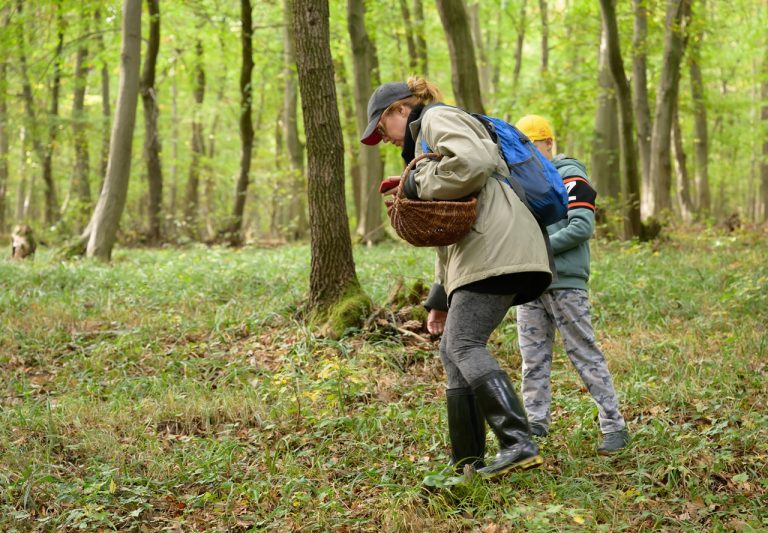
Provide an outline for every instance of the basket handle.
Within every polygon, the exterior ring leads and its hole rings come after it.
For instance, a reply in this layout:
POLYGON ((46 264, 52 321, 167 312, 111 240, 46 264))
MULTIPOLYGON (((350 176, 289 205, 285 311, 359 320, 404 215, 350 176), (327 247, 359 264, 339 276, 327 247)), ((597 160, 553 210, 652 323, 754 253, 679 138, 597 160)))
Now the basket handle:
POLYGON ((401 178, 397 188, 397 192, 395 196, 400 198, 404 198, 403 185, 408 176, 410 172, 418 162, 426 158, 435 158, 438 160, 444 157, 440 154, 432 152, 428 152, 420 155, 416 157, 412 160, 408 164, 401 175, 401 178))

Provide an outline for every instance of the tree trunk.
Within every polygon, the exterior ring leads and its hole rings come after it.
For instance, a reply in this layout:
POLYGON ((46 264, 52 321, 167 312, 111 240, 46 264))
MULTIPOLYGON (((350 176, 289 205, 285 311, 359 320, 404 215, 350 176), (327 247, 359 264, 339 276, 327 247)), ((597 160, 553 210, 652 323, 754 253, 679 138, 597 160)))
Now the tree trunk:
POLYGON ((106 60, 106 48, 100 31, 102 22, 100 10, 96 7, 94 15, 99 53, 101 58, 100 67, 102 111, 102 138, 100 154, 99 191, 101 191, 106 174, 109 156, 111 124, 110 78, 109 69, 106 60))
POLYGON ((21 222, 25 221, 26 217, 25 201, 28 184, 28 179, 26 167, 27 154, 26 153, 26 129, 22 125, 19 130, 19 142, 20 154, 18 170, 19 183, 16 196, 16 201, 15 218, 17 222, 21 222))
POLYGON ((671 208, 671 156, 670 152, 673 111, 677 101, 680 75, 680 66, 684 50, 684 38, 685 26, 689 17, 691 0, 667 0, 667 12, 665 38, 661 77, 657 94, 651 146, 650 172, 653 189, 649 210, 645 215, 656 217, 671 208))
POLYGON ((290 21, 291 5, 292 0, 284 0, 285 23, 284 34, 284 74, 285 88, 283 104, 283 116, 286 146, 290 163, 289 168, 291 184, 290 188, 291 192, 290 203, 291 238, 296 239, 306 238, 308 227, 305 202, 306 194, 306 183, 304 163, 304 147, 299 137, 297 110, 297 93, 295 41, 290 21))
MULTIPOLYGON (((399 0, 401 16, 403 23, 408 51, 408 62, 411 72, 417 71, 418 66, 418 55, 416 42, 410 10, 408 4, 408 0, 399 0)), ((354 4, 359 4, 359 7, 355 8, 365 12, 365 7, 364 2, 350 0, 354 4)), ((350 1, 348 1, 348 10, 351 10, 350 1)), ((364 25, 360 30, 365 31, 364 25)))
POLYGON ((294 0, 292 20, 295 38, 298 75, 308 152, 308 188, 311 259, 309 309, 322 316, 352 291, 360 290, 355 270, 344 195, 344 149, 338 112, 330 46, 328 0, 294 0))
POLYGON ((526 14, 527 0, 522 0, 520 8, 519 17, 517 23, 517 35, 515 51, 514 55, 515 59, 513 74, 513 91, 517 89, 522 66, 523 52, 526 23, 526 14))
POLYGON ((345 62, 341 60, 334 60, 337 87, 340 92, 339 96, 342 113, 341 119, 342 123, 342 128, 346 135, 346 141, 349 147, 346 151, 346 155, 349 162, 348 174, 352 190, 354 210, 356 217, 356 234, 360 234, 360 228, 362 228, 362 221, 365 216, 363 195, 364 179, 362 173, 363 157, 361 153, 364 145, 360 144, 359 137, 360 128, 357 120, 358 108, 357 103, 352 93, 353 84, 349 80, 346 70, 345 62))
POLYGON ((252 6, 250 0, 241 0, 241 56, 240 89, 241 102, 239 126, 241 146, 239 174, 235 194, 235 201, 232 215, 233 219, 229 231, 229 241, 234 246, 240 246, 244 241, 242 229, 245 205, 250 178, 251 159, 254 140, 254 131, 252 119, 252 73, 254 65, 253 58, 253 35, 252 6))
POLYGON ((763 223, 768 222, 768 132, 768 102, 768 46, 764 46, 764 52, 762 60, 762 69, 761 96, 762 100, 761 113, 761 118, 763 135, 762 150, 762 158, 760 166, 761 186, 761 204, 762 210, 759 219, 763 223))
POLYGON ((148 215, 148 239, 150 243, 157 244, 162 238, 162 215, 163 183, 162 168, 160 158, 160 144, 158 126, 158 115, 157 94, 155 86, 155 75, 157 59, 160 43, 160 14, 159 0, 147 0, 148 12, 150 16, 149 29, 149 37, 140 88, 143 105, 145 126, 144 155, 146 161, 149 190, 148 215))
POLYGON ((74 89, 72 113, 73 121, 73 136, 75 156, 74 186, 69 194, 74 194, 78 201, 77 214, 76 218, 79 224, 83 222, 91 207, 90 166, 87 133, 87 119, 84 108, 84 103, 87 85, 87 78, 89 69, 86 64, 88 55, 88 48, 82 43, 77 52, 74 79, 74 89))
POLYGON ((488 95, 494 92, 491 83, 492 78, 491 67, 486 53, 484 44, 480 18, 480 2, 475 0, 468 8, 469 19, 473 42, 475 48, 478 65, 479 79, 481 94, 488 95))
POLYGON ((175 48, 174 53, 172 72, 171 101, 171 156, 168 213, 175 219, 177 213, 178 201, 179 149, 179 128, 178 97, 178 74, 181 50, 175 48))
POLYGON ((709 143, 706 102, 705 92, 701 67, 701 48, 704 36, 705 0, 698 0, 700 12, 697 18, 698 30, 689 43, 689 69, 694 120, 694 159, 696 200, 697 216, 706 218, 711 208, 711 198, 709 186, 708 165, 708 153, 709 143))
MULTIPOLYGON (((0 234, 5 233, 6 223, 6 208, 7 186, 9 174, 9 168, 8 164, 9 158, 10 144, 8 134, 7 80, 8 64, 5 54, 0 61, 0 234)), ((2 10, 2 25, 3 31, 6 31, 9 25, 9 8, 5 6, 2 10)))
POLYGON ((673 111, 672 140, 676 166, 678 201, 681 216, 684 222, 689 223, 693 220, 694 209, 691 198, 690 180, 687 165, 687 158, 684 149, 679 116, 679 106, 676 102, 673 111))
POLYGON ((141 0, 124 0, 123 9, 121 59, 119 86, 115 120, 111 138, 109 160, 105 182, 89 226, 90 232, 88 240, 86 254, 106 261, 110 260, 119 223, 125 204, 130 174, 132 144, 139 90, 141 32, 141 0))
POLYGON ((622 61, 620 45, 614 0, 600 0, 601 13, 606 32, 609 64, 616 88, 620 117, 621 161, 626 193, 624 234, 626 239, 639 236, 641 229, 639 203, 639 182, 634 135, 631 92, 622 61))
POLYGON ((463 0, 437 0, 437 6, 448 44, 452 67, 452 83, 454 96, 458 106, 470 112, 484 113, 477 66, 475 59, 474 48, 468 21, 468 17, 463 0))
POLYGON ((638 150, 640 165, 642 186, 641 191, 641 212, 646 214, 652 202, 653 187, 650 174, 651 124, 647 80, 647 31, 648 0, 633 0, 634 9, 633 62, 632 62, 634 94, 634 113, 637 126, 638 150))
POLYGON ((591 165, 591 176, 598 192, 601 196, 618 200, 621 190, 619 126, 616 91, 609 64, 607 33, 603 24, 599 54, 598 101, 596 114, 591 165))
POLYGON ((423 77, 428 77, 428 56, 427 43, 425 35, 425 26, 423 6, 422 0, 413 0, 414 27, 414 31, 416 43, 418 60, 418 71, 423 77))
MULTIPOLYGON (((348 28, 352 47, 354 78, 354 96, 356 115, 356 132, 363 132, 367 124, 367 101, 373 90, 373 82, 378 87, 378 61, 375 48, 365 28, 365 4, 356 0, 348 0, 348 28)), ((382 222, 382 204, 378 191, 378 185, 383 176, 384 167, 378 146, 366 146, 356 142, 360 155, 360 202, 358 217, 357 233, 365 243, 375 243, 381 241, 385 235, 382 222)))
POLYGON ((45 219, 47 224, 52 225, 58 221, 60 214, 56 192, 55 181, 53 175, 53 157, 57 139, 59 116, 59 99, 61 87, 61 58, 64 41, 64 24, 61 3, 57 3, 57 24, 58 28, 57 41, 53 62, 53 77, 51 89, 51 98, 48 116, 48 140, 44 152, 42 174, 45 187, 45 219))
POLYGON ((548 11, 547 0, 539 0, 541 23, 541 72, 543 76, 548 71, 549 55, 549 51, 548 38, 549 34, 548 11))
POLYGON ((195 73, 194 80, 194 94, 195 104, 193 114, 191 148, 191 160, 188 178, 184 210, 185 220, 188 234, 193 238, 199 238, 198 218, 199 200, 199 188, 201 160, 205 154, 205 146, 201 113, 206 88, 203 61, 203 47, 202 40, 198 39, 196 45, 196 57, 194 69, 195 73))

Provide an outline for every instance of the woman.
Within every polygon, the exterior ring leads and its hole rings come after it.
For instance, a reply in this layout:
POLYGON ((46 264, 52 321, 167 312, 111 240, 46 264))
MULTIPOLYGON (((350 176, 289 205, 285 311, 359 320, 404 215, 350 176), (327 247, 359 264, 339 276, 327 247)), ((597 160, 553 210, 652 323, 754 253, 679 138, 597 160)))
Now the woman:
POLYGON ((490 477, 538 466, 543 462, 532 439, 524 410, 509 379, 487 349, 488 338, 504 318, 509 308, 537 297, 552 280, 546 243, 538 223, 510 187, 501 181, 509 172, 496 144, 480 122, 458 108, 438 104, 442 97, 438 89, 424 79, 411 78, 406 82, 385 83, 374 92, 368 103, 368 125, 360 141, 371 146, 382 141, 400 146, 406 163, 422 153, 431 151, 443 155, 440 160, 423 159, 400 185, 408 198, 426 200, 457 200, 472 195, 477 197, 477 218, 471 232, 456 244, 437 248, 436 280, 425 305, 429 311, 427 327, 431 334, 443 334, 439 353, 447 375, 446 397, 452 456, 451 463, 460 472, 465 464, 472 464, 481 475, 490 477), (499 453, 485 466, 485 420, 499 440, 499 453))

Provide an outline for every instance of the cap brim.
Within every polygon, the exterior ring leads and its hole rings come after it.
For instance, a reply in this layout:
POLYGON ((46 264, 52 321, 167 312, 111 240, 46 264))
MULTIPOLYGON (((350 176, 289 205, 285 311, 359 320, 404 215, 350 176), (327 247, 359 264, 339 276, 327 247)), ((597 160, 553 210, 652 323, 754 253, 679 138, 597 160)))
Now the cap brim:
POLYGON ((366 129, 361 138, 361 143, 368 145, 376 145, 383 139, 377 128, 382 113, 379 113, 371 119, 366 129))

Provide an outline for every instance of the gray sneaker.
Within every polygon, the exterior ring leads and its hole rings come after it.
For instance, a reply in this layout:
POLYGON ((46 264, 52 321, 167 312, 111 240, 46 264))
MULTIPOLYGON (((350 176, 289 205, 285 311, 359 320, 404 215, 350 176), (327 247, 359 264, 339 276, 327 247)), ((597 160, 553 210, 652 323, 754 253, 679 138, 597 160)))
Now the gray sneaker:
POLYGON ((607 433, 603 435, 603 439, 597 450, 598 454, 603 455, 610 455, 617 452, 623 448, 626 447, 629 442, 629 435, 628 430, 625 428, 621 430, 607 433))
POLYGON ((547 428, 540 424, 534 422, 530 424, 530 431, 533 436, 538 437, 546 437, 548 433, 547 428))

